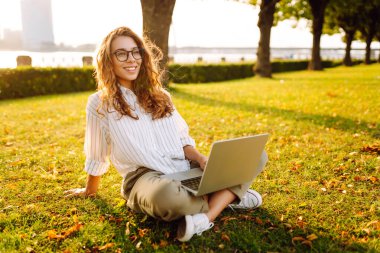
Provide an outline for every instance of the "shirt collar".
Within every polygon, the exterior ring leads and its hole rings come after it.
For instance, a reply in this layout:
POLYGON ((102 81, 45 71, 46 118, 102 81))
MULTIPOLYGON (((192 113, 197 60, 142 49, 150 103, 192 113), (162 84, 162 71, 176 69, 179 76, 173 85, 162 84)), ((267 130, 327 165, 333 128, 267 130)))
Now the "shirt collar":
POLYGON ((123 93, 132 94, 130 95, 135 95, 133 91, 130 89, 123 86, 119 84, 118 85, 123 93))

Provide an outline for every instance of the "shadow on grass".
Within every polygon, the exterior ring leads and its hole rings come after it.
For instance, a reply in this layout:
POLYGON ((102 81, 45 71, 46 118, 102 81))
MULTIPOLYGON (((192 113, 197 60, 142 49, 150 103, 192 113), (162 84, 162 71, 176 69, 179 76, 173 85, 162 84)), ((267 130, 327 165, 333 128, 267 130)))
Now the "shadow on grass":
POLYGON ((380 126, 373 122, 357 121, 347 118, 339 116, 333 116, 317 114, 309 114, 292 110, 276 108, 277 107, 269 107, 244 103, 239 103, 219 100, 208 98, 178 90, 174 88, 170 88, 178 98, 202 105, 224 107, 231 109, 255 113, 262 113, 269 114, 286 119, 301 121, 305 121, 328 128, 332 128, 353 133, 357 133, 359 131, 363 131, 375 138, 380 139, 380 126))
MULTIPOLYGON (((105 217, 113 217, 108 219, 114 231, 112 242, 124 252, 129 252, 139 250, 143 250, 143 252, 152 252, 156 250, 167 252, 177 252, 181 251, 192 252, 208 252, 212 251, 221 252, 266 252, 270 251, 279 252, 303 252, 307 251, 328 252, 366 252, 369 250, 367 244, 345 244, 343 241, 329 237, 321 237, 318 232, 320 232, 321 228, 304 227, 288 224, 279 220, 266 209, 262 208, 248 211, 234 211, 227 208, 215 222, 215 226, 209 231, 204 232, 201 236, 195 235, 188 243, 182 243, 175 239, 178 222, 163 222, 129 210, 126 206, 116 207, 108 204, 104 199, 97 197, 93 201, 98 208, 101 214, 105 217), (297 241, 291 239, 295 237, 301 237, 306 238, 313 233, 318 235, 318 238, 312 241, 309 245, 301 240, 297 241)), ((329 231, 324 231, 327 235, 329 231)))

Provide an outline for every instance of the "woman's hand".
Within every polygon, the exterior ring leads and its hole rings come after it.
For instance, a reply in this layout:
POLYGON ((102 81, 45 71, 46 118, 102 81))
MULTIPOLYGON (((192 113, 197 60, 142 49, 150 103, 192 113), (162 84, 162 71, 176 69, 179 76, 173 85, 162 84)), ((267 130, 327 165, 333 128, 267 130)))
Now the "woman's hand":
POLYGON ((76 197, 94 197, 96 194, 99 184, 100 180, 100 176, 96 176, 88 175, 87 180, 86 188, 77 188, 68 190, 64 192, 65 196, 65 198, 76 197))
POLYGON ((195 161, 199 164, 202 170, 204 169, 207 163, 208 159, 207 157, 202 154, 192 146, 188 145, 184 147, 183 148, 185 155, 185 156, 188 160, 195 161))
POLYGON ((86 192, 86 188, 74 188, 76 189, 71 189, 64 192, 65 196, 64 196, 65 198, 78 197, 94 197, 96 193, 94 193, 90 194, 86 192))
POLYGON ((201 169, 204 170, 204 168, 205 168, 208 161, 208 158, 206 156, 202 155, 200 155, 197 162, 199 163, 201 169))

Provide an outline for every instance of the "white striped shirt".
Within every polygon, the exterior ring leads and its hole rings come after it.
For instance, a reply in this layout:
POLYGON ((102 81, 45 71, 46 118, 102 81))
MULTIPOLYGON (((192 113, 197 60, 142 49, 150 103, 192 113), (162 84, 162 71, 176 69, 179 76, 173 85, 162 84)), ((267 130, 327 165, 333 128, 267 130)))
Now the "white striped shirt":
POLYGON ((86 111, 86 129, 84 150, 86 155, 85 170, 88 174, 96 176, 104 174, 108 169, 111 161, 121 176, 123 177, 129 172, 141 167, 145 167, 165 173, 164 174, 187 170, 191 167, 185 157, 183 147, 187 145, 195 146, 194 140, 189 136, 188 127, 185 121, 175 109, 170 116, 159 119, 153 120, 150 114, 145 112, 141 106, 137 103, 137 98, 132 91, 120 85, 124 97, 139 118, 140 119, 136 120, 128 116, 124 116, 120 118, 120 114, 111 108, 108 113, 105 109, 99 110, 105 115, 103 116, 96 111, 100 102, 100 91, 89 96, 86 111))

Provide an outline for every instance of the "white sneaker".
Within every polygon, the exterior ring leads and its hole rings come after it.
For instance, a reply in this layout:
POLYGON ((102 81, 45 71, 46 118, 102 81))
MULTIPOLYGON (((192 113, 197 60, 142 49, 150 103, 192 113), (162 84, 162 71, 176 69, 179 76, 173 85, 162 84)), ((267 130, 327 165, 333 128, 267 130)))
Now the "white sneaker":
POLYGON ((202 213, 198 214, 192 215, 186 215, 180 222, 178 226, 177 235, 177 239, 182 242, 184 242, 190 240, 194 234, 200 235, 205 231, 213 227, 214 223, 210 222, 206 214, 202 213))
POLYGON ((229 207, 233 209, 253 209, 258 207, 262 205, 262 199, 261 195, 257 192, 251 189, 248 189, 246 193, 242 199, 241 199, 240 203, 236 204, 230 204, 229 207))

